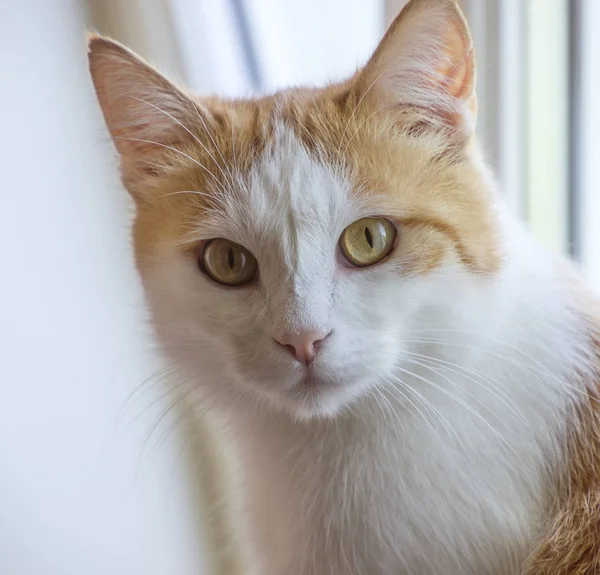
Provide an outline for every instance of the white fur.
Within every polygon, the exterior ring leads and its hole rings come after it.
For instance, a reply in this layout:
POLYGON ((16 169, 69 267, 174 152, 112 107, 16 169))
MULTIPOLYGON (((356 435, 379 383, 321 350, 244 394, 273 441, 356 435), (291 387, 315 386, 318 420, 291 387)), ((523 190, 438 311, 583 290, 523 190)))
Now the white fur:
POLYGON ((169 356, 183 364, 209 404, 218 406, 233 431, 245 472, 248 533, 255 545, 260 575, 388 574, 513 575, 532 547, 547 499, 547 471, 559 462, 564 407, 574 391, 564 382, 583 344, 576 335, 583 331, 568 310, 568 297, 552 261, 508 215, 500 199, 497 207, 505 257, 500 274, 492 279, 474 276, 458 265, 448 265, 423 277, 405 277, 390 263, 359 271, 339 265, 337 241, 345 226, 363 216, 377 214, 376 205, 361 206, 343 175, 313 160, 290 131, 281 127, 273 144, 224 206, 199 223, 198 238, 225 237, 241 244, 254 253, 260 265, 260 284, 240 289, 226 289, 212 283, 174 246, 165 246, 144 278, 158 330, 169 356), (311 369, 323 383, 310 391, 299 385, 305 369, 273 340, 282 330, 332 330, 311 369))

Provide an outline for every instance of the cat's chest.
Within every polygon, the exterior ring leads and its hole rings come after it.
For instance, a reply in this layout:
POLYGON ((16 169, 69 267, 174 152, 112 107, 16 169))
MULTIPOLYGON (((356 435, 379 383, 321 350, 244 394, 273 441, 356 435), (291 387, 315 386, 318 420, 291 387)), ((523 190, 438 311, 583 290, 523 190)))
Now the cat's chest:
POLYGON ((272 450, 250 474, 249 495, 250 517, 258 549, 266 558, 270 571, 306 575, 326 572, 384 574, 401 571, 410 575, 452 573, 486 575, 511 575, 530 550, 536 520, 542 506, 541 496, 543 479, 536 455, 537 446, 522 439, 496 436, 490 429, 473 424, 470 435, 458 427, 454 438, 434 423, 431 428, 417 426, 398 435, 363 437, 353 436, 304 442, 277 453, 276 441, 268 447, 272 450), (346 448, 354 440, 353 452, 346 448))

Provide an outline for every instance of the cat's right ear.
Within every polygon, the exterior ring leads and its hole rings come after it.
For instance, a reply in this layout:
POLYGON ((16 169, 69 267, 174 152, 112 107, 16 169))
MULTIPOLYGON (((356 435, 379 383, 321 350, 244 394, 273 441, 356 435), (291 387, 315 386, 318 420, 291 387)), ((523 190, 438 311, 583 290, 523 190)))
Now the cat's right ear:
POLYGON ((375 109, 398 110, 410 108, 420 111, 421 116, 432 126, 441 126, 453 132, 457 132, 468 138, 474 131, 476 111, 475 78, 475 61, 473 44, 466 21, 456 0, 410 0, 389 28, 370 60, 358 75, 357 84, 360 99, 371 103, 375 109))
POLYGON ((125 184, 135 197, 136 181, 147 179, 159 170, 162 165, 160 158, 178 147, 181 141, 190 137, 188 125, 199 118, 199 107, 192 99, 149 64, 117 42, 97 35, 90 35, 88 42, 89 67, 95 89, 107 126, 121 157, 122 174, 125 184))

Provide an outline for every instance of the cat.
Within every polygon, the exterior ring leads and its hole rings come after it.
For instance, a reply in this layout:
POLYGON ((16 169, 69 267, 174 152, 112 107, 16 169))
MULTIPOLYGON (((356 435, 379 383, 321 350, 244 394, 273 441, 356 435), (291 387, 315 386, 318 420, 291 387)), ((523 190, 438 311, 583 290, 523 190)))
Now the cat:
POLYGON ((570 263, 543 250, 510 212, 476 144, 475 56, 467 24, 454 0, 411 0, 392 24, 367 63, 346 81, 321 88, 294 88, 256 99, 199 98, 176 86, 122 45, 97 35, 89 39, 90 71, 102 111, 120 157, 122 180, 137 205, 133 234, 136 260, 156 332, 165 354, 191 377, 199 415, 209 407, 221 416, 224 431, 232 435, 242 470, 245 536, 254 554, 247 572, 269 575, 367 574, 372 575, 559 575, 600 573, 600 317, 598 300, 570 263))

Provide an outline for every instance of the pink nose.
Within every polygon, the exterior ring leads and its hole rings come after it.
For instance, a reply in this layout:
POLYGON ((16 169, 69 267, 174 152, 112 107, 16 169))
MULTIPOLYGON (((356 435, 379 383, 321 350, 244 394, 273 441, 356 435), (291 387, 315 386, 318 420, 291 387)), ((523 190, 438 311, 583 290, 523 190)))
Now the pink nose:
POLYGON ((308 366, 311 364, 315 357, 317 344, 326 338, 328 334, 314 330, 309 330, 294 334, 285 334, 275 341, 288 349, 295 356, 296 360, 308 366))

